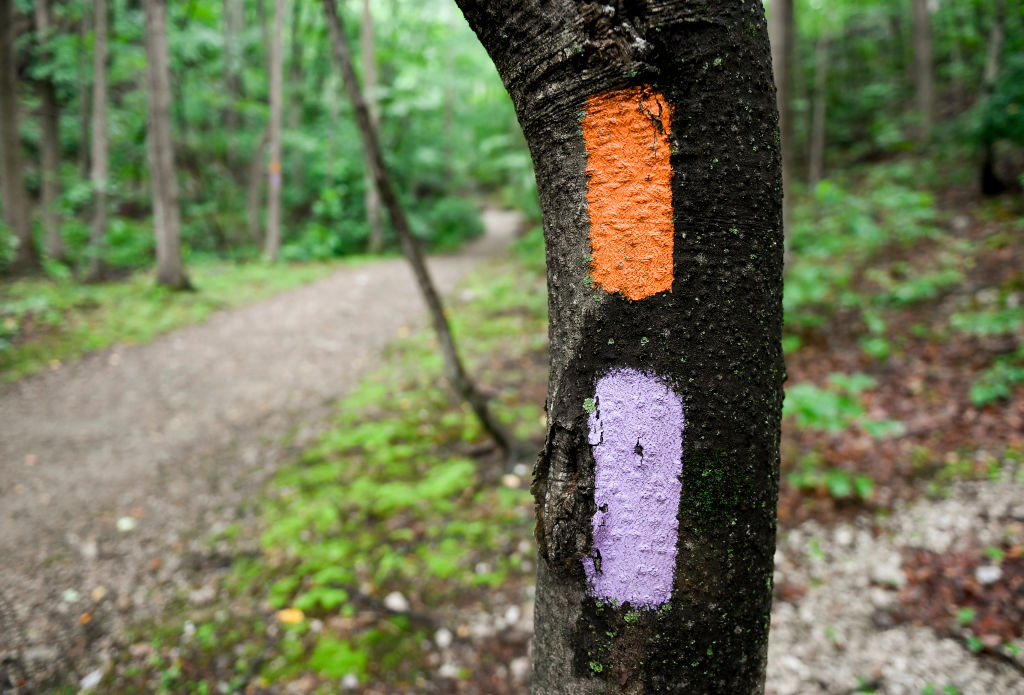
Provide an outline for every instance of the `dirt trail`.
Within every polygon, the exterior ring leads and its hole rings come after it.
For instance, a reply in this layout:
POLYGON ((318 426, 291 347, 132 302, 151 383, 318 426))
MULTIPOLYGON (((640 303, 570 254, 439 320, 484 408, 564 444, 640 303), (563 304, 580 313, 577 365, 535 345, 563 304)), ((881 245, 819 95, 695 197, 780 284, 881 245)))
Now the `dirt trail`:
MULTIPOLYGON (((62 665, 96 661, 117 630, 160 604, 183 574, 178 569, 191 563, 222 562, 194 540, 226 524, 256 492, 281 459, 286 439, 297 445, 309 441, 329 414, 329 406, 379 363, 379 351, 404 328, 423 322, 424 309, 406 264, 396 259, 339 270, 326 279, 251 306, 215 315, 206 322, 168 334, 147 345, 106 349, 60 370, 24 379, 0 390, 0 671, 25 669, 32 681, 62 665)), ((520 221, 516 212, 485 212, 486 236, 459 253, 431 259, 430 266, 440 290, 446 293, 474 265, 505 252, 520 221)))

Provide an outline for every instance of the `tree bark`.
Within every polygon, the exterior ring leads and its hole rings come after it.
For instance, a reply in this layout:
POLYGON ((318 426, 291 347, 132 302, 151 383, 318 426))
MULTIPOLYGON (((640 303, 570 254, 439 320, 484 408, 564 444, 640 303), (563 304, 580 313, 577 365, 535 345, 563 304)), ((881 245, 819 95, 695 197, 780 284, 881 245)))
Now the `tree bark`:
POLYGON ((809 171, 808 178, 809 186, 813 189, 824 177, 824 158, 826 133, 825 126, 827 95, 828 50, 828 37, 823 32, 817 39, 815 55, 815 81, 809 159, 809 171))
POLYGON ((660 0, 596 3, 573 0, 456 0, 498 68, 531 148, 542 208, 548 268, 550 357, 547 440, 534 472, 539 559, 533 651, 534 694, 665 693, 750 695, 763 693, 772 584, 784 367, 781 348, 782 292, 781 167, 769 43, 762 4, 735 0, 707 3, 660 0))
POLYGON ((29 200, 25 186, 23 160, 19 125, 18 88, 15 63, 13 20, 13 0, 0 0, 0 161, 0 201, 2 205, 4 222, 18 240, 17 252, 10 268, 11 273, 35 272, 41 269, 41 260, 32 233, 29 200))
POLYGON ((224 18, 223 30, 224 34, 224 75, 225 87, 229 102, 224 110, 224 119, 229 141, 226 157, 229 168, 234 168, 236 161, 233 142, 240 125, 240 117, 237 106, 241 96, 241 81, 242 55, 239 40, 244 30, 244 0, 224 0, 223 6, 224 18))
MULTIPOLYGON (((77 70, 77 86, 79 105, 79 134, 77 158, 80 174, 83 180, 90 178, 91 163, 90 159, 91 131, 90 117, 91 99, 90 86, 87 79, 85 61, 79 60, 77 70)), ((89 23, 88 12, 88 5, 83 5, 81 17, 79 21, 78 42, 78 49, 80 54, 85 55, 89 23)))
POLYGON ((262 245, 264 240, 260 222, 259 214, 261 203, 261 194, 264 180, 264 155, 269 139, 269 130, 265 130, 253 154, 250 166, 247 187, 247 223, 250 240, 258 246, 262 245))
MULTIPOLYGON (((364 83, 364 91, 371 120, 375 129, 379 134, 379 118, 376 95, 377 87, 377 77, 373 21, 370 0, 363 0, 362 22, 360 28, 360 38, 364 83)), ((365 202, 369 232, 367 251, 372 254, 379 253, 383 246, 383 228, 379 195, 370 172, 371 166, 368 160, 367 168, 365 202)))
POLYGON ((917 107, 921 120, 920 139, 923 145, 930 140, 934 117, 934 73, 932 43, 931 19, 927 0, 912 0, 913 19, 914 71, 914 82, 916 91, 917 107))
POLYGON ((148 156, 153 192, 154 227, 157 256, 157 284, 177 290, 192 289, 181 259, 179 194, 173 153, 170 106, 171 96, 166 18, 166 0, 145 0, 147 64, 146 73, 149 116, 147 138, 148 156))
POLYGON ((107 0, 96 0, 93 5, 94 35, 94 62, 92 96, 90 176, 93 192, 93 216, 90 229, 89 260, 86 280, 94 282, 102 280, 105 274, 105 249, 107 229, 107 194, 108 172, 107 79, 107 0))
POLYGON ((487 400, 467 373, 461 361, 439 296, 430 277, 422 252, 412 232, 393 185, 380 149, 378 135, 354 71, 351 54, 334 0, 323 0, 334 56, 342 75, 343 83, 352 104, 356 121, 373 178, 402 250, 411 267, 419 289, 426 303, 445 362, 446 375, 454 390, 472 409, 484 428, 508 459, 519 453, 512 437, 490 411, 487 400))
MULTIPOLYGON (((59 138, 59 111, 54 80, 48 75, 38 82, 40 102, 41 137, 41 207, 46 253, 51 259, 63 262, 65 258, 65 250, 61 235, 59 214, 56 206, 60 195, 59 186, 60 145, 59 138)), ((49 46, 51 35, 51 25, 48 0, 35 0, 34 15, 40 59, 48 63, 52 61, 52 52, 49 46)))
POLYGON ((268 166, 268 200, 267 227, 264 254, 270 261, 276 261, 279 255, 281 234, 282 143, 283 75, 283 53, 282 38, 285 9, 285 0, 275 0, 274 7, 273 28, 270 39, 269 70, 270 94, 270 115, 269 138, 270 160, 268 166))
POLYGON ((776 96, 779 113, 779 131, 782 162, 783 192, 783 230, 790 230, 791 224, 793 167, 795 159, 793 148, 793 124, 792 111, 793 89, 794 15, 793 0, 772 0, 769 10, 769 22, 768 29, 771 42, 773 71, 776 88, 776 96))

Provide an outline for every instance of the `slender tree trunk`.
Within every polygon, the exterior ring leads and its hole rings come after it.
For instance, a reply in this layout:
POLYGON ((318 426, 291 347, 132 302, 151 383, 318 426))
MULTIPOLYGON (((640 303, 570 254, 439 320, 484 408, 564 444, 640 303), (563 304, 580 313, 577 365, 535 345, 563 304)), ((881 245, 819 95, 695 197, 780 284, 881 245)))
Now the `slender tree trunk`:
POLYGON ((107 116, 107 0, 96 0, 93 5, 94 33, 94 69, 92 89, 91 145, 91 170, 90 177, 93 193, 93 216, 90 231, 89 258, 87 280, 93 282, 101 281, 105 274, 105 251, 107 228, 108 139, 107 116))
POLYGON ((374 180, 403 252, 410 264, 418 286, 426 304, 444 357, 447 377, 457 394, 469 404, 485 429, 508 458, 517 455, 513 439, 489 409, 487 400, 467 373, 461 361, 439 296, 430 277, 422 252, 412 232, 395 190, 380 149, 378 135, 355 74, 351 54, 334 0, 323 0, 334 55, 342 75, 344 86, 352 103, 357 124, 374 180))
MULTIPOLYGON (((371 120, 375 129, 379 134, 379 119, 376 96, 377 86, 377 76, 373 21, 370 0, 363 0, 362 17, 360 36, 364 82, 364 91, 371 120)), ((368 161, 367 168, 365 202, 369 232, 367 251, 372 254, 380 252, 383 246, 383 227, 379 195, 370 172, 372 166, 368 161)))
POLYGON ((41 260, 32 233, 29 201, 25 185, 22 150, 19 125, 18 88, 15 64, 13 21, 13 0, 0 0, 0 161, 0 205, 2 205, 4 222, 18 240, 18 248, 10 269, 12 273, 36 272, 41 268, 41 260))
MULTIPOLYGON (((65 261, 65 250, 60 231, 60 219, 56 205, 60 195, 59 182, 60 147, 58 126, 59 113, 54 82, 49 75, 39 81, 41 133, 41 204, 43 225, 45 232, 45 249, 50 258, 59 261, 65 261)), ((37 39, 40 48, 39 57, 46 62, 52 61, 52 52, 48 45, 51 38, 51 26, 48 0, 35 0, 34 11, 37 39)))
MULTIPOLYGON (((91 130, 90 118, 91 100, 90 84, 87 78, 85 61, 79 60, 77 64, 77 94, 79 106, 79 133, 77 157, 80 175, 83 180, 90 177, 91 160, 90 162, 91 130)), ((78 26, 78 50, 80 55, 85 55, 89 28, 88 4, 83 4, 81 17, 78 26)))
POLYGON ((300 38, 302 29, 302 13, 303 3, 299 0, 294 0, 292 6, 289 48, 290 54, 288 62, 289 80, 288 127, 293 130, 298 129, 303 103, 304 91, 302 57, 302 39, 300 38))
POLYGON ((792 103, 793 99, 793 88, 794 15, 793 0, 772 0, 769 10, 769 22, 768 29, 771 40, 773 70, 779 114, 779 124, 782 164, 783 188, 783 228, 788 231, 791 227, 792 195, 792 185, 794 162, 792 103))
MULTIPOLYGON (((987 99, 991 96, 994 90, 1000 69, 1002 49, 1005 37, 1005 0, 996 0, 995 11, 988 39, 987 52, 983 83, 983 98, 987 99)), ((1007 185, 998 175, 995 164, 995 141, 990 137, 985 137, 982 146, 981 189, 984 195, 997 195, 1007 190, 1007 185)))
POLYGON ((781 170, 770 49, 762 3, 733 0, 710 3, 593 3, 580 0, 456 0, 494 61, 519 115, 534 161, 543 216, 548 264, 550 359, 547 441, 533 473, 540 559, 536 591, 533 692, 538 694, 663 693, 750 695, 763 693, 772 584, 784 364, 781 350, 782 294, 781 170))
POLYGON ((173 153, 170 106, 171 94, 166 15, 166 0, 145 0, 147 66, 146 73, 149 116, 147 137, 148 155, 153 192, 154 227, 157 255, 157 284, 177 290, 192 289, 181 259, 179 194, 173 153))
POLYGON ((256 148, 251 161, 247 186, 247 223, 250 240, 259 247, 264 242, 259 215, 261 204, 261 194, 264 180, 264 155, 269 139, 269 130, 265 130, 256 148))
POLYGON ((224 18, 224 75, 225 87, 229 102, 225 109, 224 120, 229 140, 226 157, 228 167, 233 169, 237 163, 233 144, 240 125, 240 117, 237 106, 241 96, 241 79, 242 57, 239 41, 244 29, 244 0, 224 0, 223 6, 224 18))
POLYGON ((914 77, 918 110, 922 125, 920 135, 921 142, 926 143, 930 140, 934 117, 934 73, 932 43, 931 19, 927 0, 912 0, 913 17, 914 77))
POLYGON ((828 52, 828 37, 823 32, 818 38, 816 45, 815 58, 815 88, 813 104, 813 116, 811 132, 809 160, 809 186, 813 189, 824 177, 825 126, 827 94, 828 52))
POLYGON ((282 145, 281 140, 282 134, 283 84, 282 86, 283 58, 282 36, 285 10, 285 0, 275 0, 273 26, 270 41, 269 68, 270 96, 270 120, 269 135, 270 161, 268 167, 268 188, 267 229, 264 254, 269 260, 276 261, 279 255, 281 232, 282 145))

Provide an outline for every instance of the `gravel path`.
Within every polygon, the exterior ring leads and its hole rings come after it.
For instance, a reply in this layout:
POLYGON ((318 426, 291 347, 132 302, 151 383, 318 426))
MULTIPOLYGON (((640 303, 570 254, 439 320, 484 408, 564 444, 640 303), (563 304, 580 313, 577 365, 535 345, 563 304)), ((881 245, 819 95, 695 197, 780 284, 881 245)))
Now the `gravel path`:
MULTIPOLYGON (((223 313, 139 347, 114 346, 57 371, 26 378, 0 390, 0 673, 21 669, 32 683, 59 668, 89 662, 88 655, 109 646, 113 635, 160 605, 173 591, 181 565, 226 562, 190 539, 216 531, 239 513, 289 449, 310 441, 329 414, 329 404, 343 396, 361 376, 379 364, 379 351, 400 332, 423 321, 425 311, 405 261, 394 259, 339 270, 326 279, 245 308, 223 313)), ((457 254, 431 259, 431 269, 441 292, 449 291, 466 272, 485 259, 504 253, 520 222, 517 213, 487 211, 485 237, 457 254)))

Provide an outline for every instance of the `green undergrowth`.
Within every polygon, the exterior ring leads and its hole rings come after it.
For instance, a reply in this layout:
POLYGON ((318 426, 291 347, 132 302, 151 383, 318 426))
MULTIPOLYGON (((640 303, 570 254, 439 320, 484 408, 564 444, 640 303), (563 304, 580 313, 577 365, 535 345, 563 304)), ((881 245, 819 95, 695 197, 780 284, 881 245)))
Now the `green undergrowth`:
POLYGON ((338 267, 337 263, 277 264, 210 263, 195 264, 189 270, 196 292, 173 292, 155 285, 152 273, 139 272, 122 281, 91 285, 78 284, 68 279, 22 279, 0 288, 0 382, 8 382, 47 368, 55 368, 86 353, 118 343, 129 344, 144 343, 161 334, 186 325, 203 321, 214 311, 255 301, 323 277, 338 267))
MULTIPOLYGON (((456 633, 456 614, 490 603, 494 591, 519 592, 532 581, 532 504, 526 476, 509 474, 470 411, 450 394, 432 333, 425 330, 395 341, 382 357, 385 365, 367 377, 341 402, 332 425, 314 444, 276 474, 262 499, 255 502, 262 525, 259 555, 237 560, 227 581, 230 605, 257 604, 262 610, 223 621, 197 622, 186 645, 177 636, 177 660, 162 655, 159 667, 142 667, 132 681, 137 684, 167 680, 167 669, 178 663, 162 692, 199 692, 200 682, 229 682, 228 692, 237 692, 254 683, 263 687, 312 675, 322 692, 337 692, 351 680, 388 691, 417 689, 429 677, 432 634, 443 624, 456 633), (235 655, 233 679, 202 675, 224 652, 235 655), (397 593, 409 609, 395 611, 397 593)), ((511 262, 482 272, 465 282, 448 313, 470 370, 493 396, 496 415, 522 439, 539 448, 542 435, 543 364, 546 359, 546 303, 542 277, 511 262)), ((181 634, 180 619, 166 629, 171 636, 181 634)), ((215 541, 233 538, 238 529, 227 529, 215 541)))
POLYGON ((860 394, 877 386, 877 380, 864 373, 845 374, 835 373, 829 376, 827 388, 806 382, 795 384, 787 387, 783 410, 783 417, 792 417, 795 426, 836 434, 845 431, 856 424, 877 439, 901 434, 905 428, 898 421, 867 418, 860 394))

